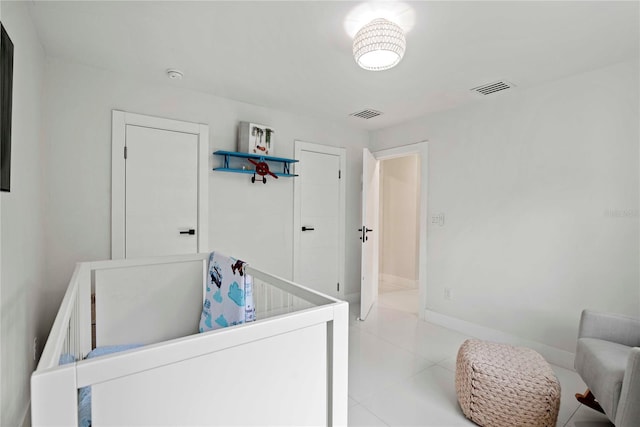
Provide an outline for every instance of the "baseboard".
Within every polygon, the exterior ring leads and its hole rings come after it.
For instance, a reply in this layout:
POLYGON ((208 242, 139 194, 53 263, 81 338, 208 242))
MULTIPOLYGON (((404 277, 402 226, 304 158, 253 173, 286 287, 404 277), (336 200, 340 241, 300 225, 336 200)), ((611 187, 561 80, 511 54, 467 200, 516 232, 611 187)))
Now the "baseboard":
POLYGON ((31 411, 30 413, 31 407, 31 400, 29 399, 26 410, 22 418, 22 421, 20 425, 22 427, 31 427, 31 411))
POLYGON ((380 273, 378 278, 382 281, 398 284, 400 286, 404 288, 411 289, 418 289, 418 280, 415 280, 402 277, 384 273, 380 273))
POLYGON ((524 339, 508 333, 479 325, 453 317, 432 311, 427 309, 425 312, 425 321, 439 325, 465 334, 480 339, 504 343, 532 348, 542 355, 548 362, 567 369, 574 370, 573 363, 576 354, 537 342, 524 339))

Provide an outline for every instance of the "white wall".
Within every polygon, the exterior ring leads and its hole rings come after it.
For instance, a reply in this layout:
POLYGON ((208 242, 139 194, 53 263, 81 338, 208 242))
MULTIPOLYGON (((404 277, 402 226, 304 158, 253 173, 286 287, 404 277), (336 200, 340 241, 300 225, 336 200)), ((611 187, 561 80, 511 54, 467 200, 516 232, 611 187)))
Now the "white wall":
POLYGON ((381 217, 380 270, 381 278, 417 288, 418 268, 418 217, 419 195, 419 157, 414 155, 381 161, 381 217))
POLYGON ((14 44, 14 72, 12 134, 12 164, 11 193, 1 193, 1 287, 0 298, 1 330, 1 366, 2 378, 0 391, 1 411, 0 426, 21 425, 30 400, 29 389, 30 374, 36 366, 33 360, 33 340, 37 335, 42 343, 47 334, 37 333, 43 329, 41 311, 46 301, 42 296, 42 288, 48 286, 44 272, 45 265, 42 190, 41 108, 42 104, 45 56, 29 14, 27 4, 22 2, 4 2, 2 10, 2 20, 14 44))
POLYGON ((429 138, 429 213, 445 212, 445 227, 429 226, 427 290, 427 306, 430 310, 572 352, 575 346, 580 311, 585 307, 640 316, 638 187, 639 131, 639 66, 634 60, 527 89, 517 89, 457 109, 434 114, 372 134, 372 146, 378 150, 429 138), (444 287, 453 289, 453 300, 443 299, 444 287))
MULTIPOLYGON (((360 249, 357 234, 360 200, 361 150, 368 142, 367 131, 355 130, 330 122, 246 104, 169 85, 161 86, 148 84, 144 81, 98 69, 51 59, 47 65, 45 106, 47 217, 47 300, 51 300, 49 318, 52 319, 75 263, 84 260, 106 259, 110 257, 111 110, 115 109, 208 124, 210 128, 210 153, 218 149, 235 150, 238 121, 251 121, 272 126, 275 130, 275 155, 293 158, 293 141, 297 139, 327 145, 347 147, 347 231, 354 230, 353 237, 347 232, 346 294, 359 292, 360 249)), ((251 184, 249 175, 209 172, 210 247, 242 258, 258 267, 287 278, 292 278, 292 245, 293 181, 289 179, 268 180, 267 184, 251 184)), ((212 157, 210 165, 219 165, 221 161, 212 157)))

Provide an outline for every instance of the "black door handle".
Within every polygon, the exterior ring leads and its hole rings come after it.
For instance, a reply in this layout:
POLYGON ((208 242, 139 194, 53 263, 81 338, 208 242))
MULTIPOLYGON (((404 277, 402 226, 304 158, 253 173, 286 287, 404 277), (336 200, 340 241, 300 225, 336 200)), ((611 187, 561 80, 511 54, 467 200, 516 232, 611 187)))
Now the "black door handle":
POLYGON ((367 238, 366 233, 373 231, 372 229, 369 229, 365 227, 361 228, 359 228, 358 231, 361 232, 361 235, 359 239, 364 243, 364 242, 368 241, 368 236, 367 238))
POLYGON ((312 227, 310 227, 302 226, 302 231, 312 231, 316 229, 312 227))
POLYGON ((190 229, 187 231, 180 231, 179 234, 191 235, 195 235, 195 229, 190 229))

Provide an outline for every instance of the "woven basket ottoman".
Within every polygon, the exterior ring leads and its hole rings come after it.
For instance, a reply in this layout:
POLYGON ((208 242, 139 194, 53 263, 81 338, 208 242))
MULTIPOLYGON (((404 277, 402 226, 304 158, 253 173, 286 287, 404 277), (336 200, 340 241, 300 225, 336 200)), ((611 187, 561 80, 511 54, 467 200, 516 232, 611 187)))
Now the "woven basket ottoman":
POLYGON ((457 357, 455 385, 459 403, 465 416, 477 424, 487 427, 555 427, 560 403, 560 385, 549 364, 536 351, 527 348, 476 340, 466 340, 459 349, 457 357))

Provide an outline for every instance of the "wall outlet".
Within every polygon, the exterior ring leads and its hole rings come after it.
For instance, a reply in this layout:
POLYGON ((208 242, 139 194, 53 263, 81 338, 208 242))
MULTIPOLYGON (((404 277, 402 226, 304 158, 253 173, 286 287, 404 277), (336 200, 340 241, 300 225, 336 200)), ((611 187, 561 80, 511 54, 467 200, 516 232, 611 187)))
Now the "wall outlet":
POLYGON ((453 293, 451 288, 444 288, 444 299, 447 300, 452 300, 453 298, 453 293))
POLYGON ((34 337, 33 344, 33 360, 36 361, 37 359, 38 345, 38 341, 37 337, 34 337))

